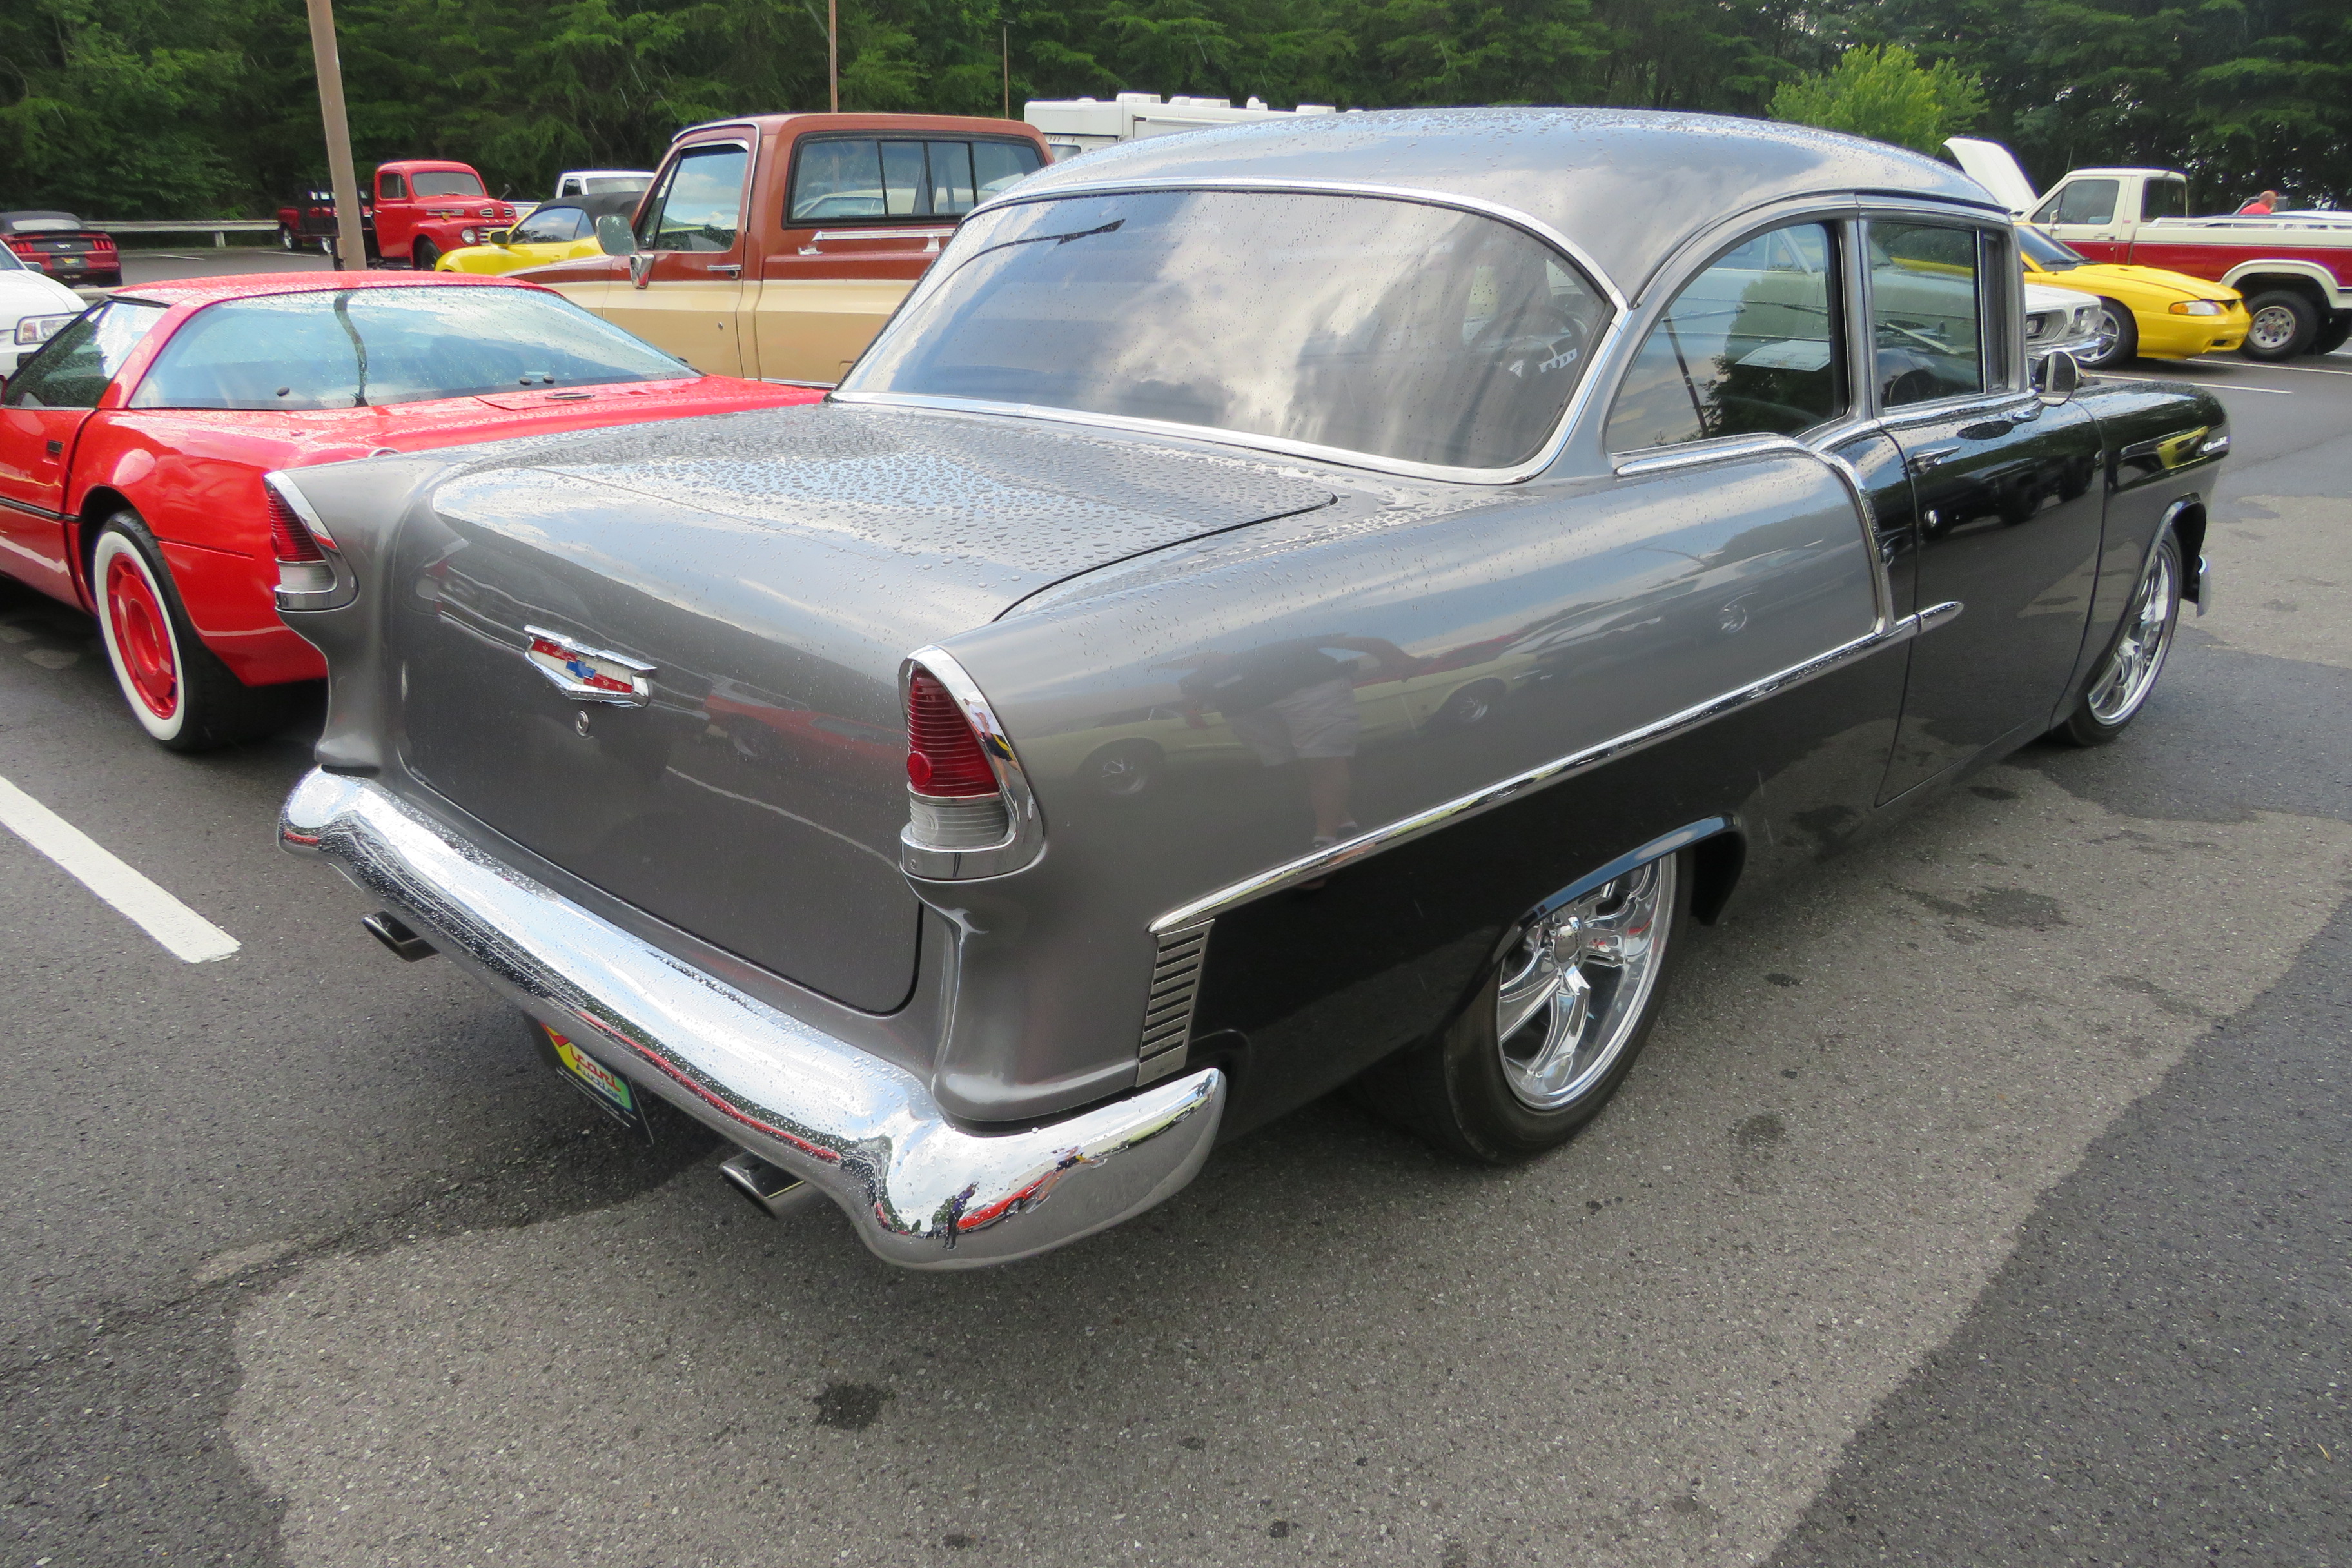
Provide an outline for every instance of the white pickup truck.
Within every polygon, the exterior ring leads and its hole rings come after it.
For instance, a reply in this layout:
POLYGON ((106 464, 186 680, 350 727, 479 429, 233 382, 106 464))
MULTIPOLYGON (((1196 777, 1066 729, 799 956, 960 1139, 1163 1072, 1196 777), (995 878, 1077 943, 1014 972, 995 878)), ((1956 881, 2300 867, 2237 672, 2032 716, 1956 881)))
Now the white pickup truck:
POLYGON ((2221 283, 2243 293, 2252 321, 2241 353, 2258 360, 2279 360, 2307 353, 2331 353, 2352 337, 2352 212, 2189 216, 2187 178, 2176 170, 2099 166, 2072 170, 2049 191, 2038 195, 2008 149, 1995 142, 1954 137, 1945 143, 1956 162, 2011 210, 2093 260, 2158 267, 2221 283))

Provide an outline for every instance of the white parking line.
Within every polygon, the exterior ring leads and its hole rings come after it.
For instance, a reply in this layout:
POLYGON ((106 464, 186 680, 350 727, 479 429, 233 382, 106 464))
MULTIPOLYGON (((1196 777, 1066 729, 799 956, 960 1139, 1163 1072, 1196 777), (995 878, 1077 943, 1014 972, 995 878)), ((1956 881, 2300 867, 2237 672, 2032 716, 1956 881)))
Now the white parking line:
POLYGON ((242 944, 5 778, 0 778, 0 822, 180 958, 191 963, 223 960, 238 951, 242 944))

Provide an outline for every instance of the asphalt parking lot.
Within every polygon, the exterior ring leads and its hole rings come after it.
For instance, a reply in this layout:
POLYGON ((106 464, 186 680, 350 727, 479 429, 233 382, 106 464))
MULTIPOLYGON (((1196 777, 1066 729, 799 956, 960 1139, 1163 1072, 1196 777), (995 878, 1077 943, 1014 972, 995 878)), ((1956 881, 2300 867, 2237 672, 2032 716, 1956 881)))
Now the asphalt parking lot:
POLYGON ((21 1263, 0 1280, 0 1535, 11 1563, 740 1564, 853 1563, 1582 1564, 2352 1563, 2347 1391, 2352 1373, 2352 353, 2269 368, 2230 357, 2178 373, 2221 389, 2236 434, 2210 539, 2221 605, 2188 626, 2150 708, 2122 743, 2093 753, 2034 746, 1864 848, 1752 900, 1694 946, 1651 1049, 1619 1101, 1565 1151, 1515 1172, 1466 1171, 1340 1102, 1312 1107, 1218 1152, 1196 1184, 1140 1222, 1031 1263, 971 1275, 906 1275, 872 1260, 829 1208, 770 1221, 723 1188, 710 1140, 677 1125, 654 1150, 626 1142, 541 1068, 513 1016, 443 963, 401 964, 360 931, 357 892, 271 847, 276 805, 309 762, 303 731, 194 761, 154 749, 123 710, 88 619, 0 586, 0 774, 232 937, 228 957, 184 963, 14 836, 1 833, 3 1247, 21 1263))

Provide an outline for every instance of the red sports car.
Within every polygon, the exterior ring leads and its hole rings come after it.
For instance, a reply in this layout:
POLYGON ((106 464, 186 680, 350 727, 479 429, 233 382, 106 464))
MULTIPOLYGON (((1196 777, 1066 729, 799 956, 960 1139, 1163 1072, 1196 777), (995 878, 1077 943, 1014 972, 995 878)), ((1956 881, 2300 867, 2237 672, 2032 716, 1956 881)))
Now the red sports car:
POLYGON ((301 274, 145 284, 91 308, 24 363, 0 391, 0 572, 93 613, 132 715, 163 746, 193 752, 264 732, 284 718, 290 685, 324 676, 321 656, 278 620, 273 591, 320 560, 316 543, 262 478, 269 470, 511 437, 813 401, 818 392, 703 374, 539 286, 455 274, 301 274))

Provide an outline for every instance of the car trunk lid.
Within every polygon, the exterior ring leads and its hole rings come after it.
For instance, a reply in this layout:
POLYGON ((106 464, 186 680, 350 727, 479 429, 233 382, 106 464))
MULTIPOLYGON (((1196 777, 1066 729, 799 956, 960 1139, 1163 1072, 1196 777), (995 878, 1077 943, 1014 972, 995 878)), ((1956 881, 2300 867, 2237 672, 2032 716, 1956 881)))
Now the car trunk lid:
POLYGON ((1204 534, 1329 503, 1329 489, 1267 464, 1024 423, 819 405, 533 440, 522 455, 453 476, 402 532, 390 616, 407 767, 445 798, 540 856, 681 931, 848 1005, 877 1013, 900 1005, 914 981, 918 907, 897 868, 897 835, 906 820, 905 735, 896 678, 907 652, 992 618, 1053 582, 1204 534))

